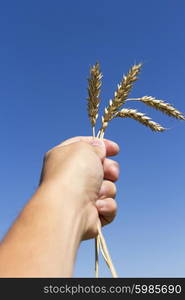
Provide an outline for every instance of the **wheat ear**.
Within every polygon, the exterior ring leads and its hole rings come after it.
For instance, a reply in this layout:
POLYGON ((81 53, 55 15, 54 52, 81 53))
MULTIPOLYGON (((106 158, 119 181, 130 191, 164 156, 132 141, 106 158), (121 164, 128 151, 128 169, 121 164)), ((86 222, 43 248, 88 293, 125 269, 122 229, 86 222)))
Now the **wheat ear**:
MULTIPOLYGON (((100 100, 100 93, 102 73, 101 74, 99 63, 94 64, 90 69, 90 77, 88 80, 88 95, 89 97, 87 98, 88 104, 87 111, 88 109, 88 114, 91 124, 93 137, 97 136, 96 135, 95 130, 96 121, 98 117, 98 113, 100 100)), ((99 276, 99 259, 100 241, 99 234, 95 239, 95 275, 97 279, 99 276)))
POLYGON ((115 113, 117 113, 120 108, 125 102, 133 86, 134 82, 138 79, 137 75, 138 75, 142 66, 141 62, 140 64, 137 64, 133 65, 126 75, 127 76, 123 76, 123 78, 120 84, 119 83, 116 91, 115 91, 113 100, 109 100, 109 105, 104 110, 104 114, 102 117, 102 126, 98 134, 98 136, 103 136, 105 130, 108 125, 108 123, 113 117, 115 113))
POLYGON ((114 118, 117 117, 125 118, 128 117, 133 119, 148 127, 154 131, 162 132, 166 129, 161 126, 161 125, 151 120, 151 118, 142 113, 137 111, 138 110, 132 109, 122 109, 122 110, 118 112, 118 113, 114 115, 114 118))
MULTIPOLYGON (((95 65, 91 67, 90 72, 90 77, 88 80, 88 93, 89 97, 87 98, 88 102, 88 115, 92 126, 93 136, 94 138, 95 136, 95 129, 96 121, 98 117, 98 113, 100 101, 100 93, 102 74, 100 70, 100 66, 98 62, 95 65)), ((95 275, 97 279, 99 276, 99 250, 101 250, 102 254, 112 273, 112 276, 115 277, 115 270, 110 257, 106 244, 105 240, 101 231, 101 229, 99 226, 98 231, 98 235, 95 239, 95 275)))
POLYGON ((182 112, 179 111, 174 107, 170 104, 162 100, 159 100, 151 96, 144 96, 140 98, 135 98, 125 100, 127 101, 140 101, 151 107, 155 108, 153 109, 159 110, 164 113, 168 115, 177 119, 185 120, 185 118, 182 113, 182 112))
POLYGON ((98 113, 100 101, 100 97, 101 85, 102 84, 101 80, 103 75, 102 74, 100 70, 100 66, 98 62, 90 68, 90 77, 88 80, 88 99, 87 97, 88 105, 88 115, 92 126, 93 132, 93 136, 95 136, 95 129, 96 121, 98 117, 98 113))

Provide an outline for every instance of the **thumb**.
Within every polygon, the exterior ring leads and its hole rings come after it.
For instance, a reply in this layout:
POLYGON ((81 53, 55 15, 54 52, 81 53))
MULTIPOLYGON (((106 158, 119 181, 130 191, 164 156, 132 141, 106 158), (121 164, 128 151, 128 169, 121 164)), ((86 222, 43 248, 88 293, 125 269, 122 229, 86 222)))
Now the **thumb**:
POLYGON ((106 149, 105 144, 103 140, 98 138, 94 138, 90 141, 89 142, 89 143, 92 147, 94 152, 98 155, 102 162, 106 156, 106 149))

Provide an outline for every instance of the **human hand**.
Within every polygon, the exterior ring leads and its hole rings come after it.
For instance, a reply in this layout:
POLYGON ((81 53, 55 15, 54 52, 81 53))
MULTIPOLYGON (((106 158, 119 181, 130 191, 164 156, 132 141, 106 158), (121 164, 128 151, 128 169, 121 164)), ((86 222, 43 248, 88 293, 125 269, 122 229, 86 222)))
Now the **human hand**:
POLYGON ((40 183, 41 186, 51 186, 57 195, 63 201, 65 206, 68 206, 68 213, 75 210, 76 212, 76 216, 83 220, 81 228, 81 239, 87 239, 96 237, 98 233, 97 228, 100 221, 102 226, 112 222, 116 214, 117 206, 114 199, 116 194, 116 187, 114 183, 118 178, 119 174, 119 168, 118 163, 106 157, 116 155, 119 151, 119 146, 115 143, 107 139, 102 140, 90 137, 76 137, 67 140, 52 149, 46 153, 43 166, 40 183), (66 195, 69 200, 65 202, 66 195))

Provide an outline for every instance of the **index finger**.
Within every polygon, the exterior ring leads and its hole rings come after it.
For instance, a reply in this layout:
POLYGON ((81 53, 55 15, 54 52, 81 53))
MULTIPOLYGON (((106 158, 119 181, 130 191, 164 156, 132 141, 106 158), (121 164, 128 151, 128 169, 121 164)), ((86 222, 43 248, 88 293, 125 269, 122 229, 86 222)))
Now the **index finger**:
MULTIPOLYGON (((106 156, 114 156, 118 154, 120 150, 120 149, 118 144, 112 141, 107 139, 103 139, 105 145, 106 151, 106 156)), ((74 137, 67 140, 58 145, 57 147, 64 146, 73 143, 81 141, 84 142, 91 143, 94 139, 98 139, 91 136, 76 136, 78 137, 74 137)))
POLYGON ((105 143, 106 151, 106 156, 114 156, 118 154, 120 150, 119 145, 116 143, 112 141, 107 139, 103 139, 104 143, 105 143))

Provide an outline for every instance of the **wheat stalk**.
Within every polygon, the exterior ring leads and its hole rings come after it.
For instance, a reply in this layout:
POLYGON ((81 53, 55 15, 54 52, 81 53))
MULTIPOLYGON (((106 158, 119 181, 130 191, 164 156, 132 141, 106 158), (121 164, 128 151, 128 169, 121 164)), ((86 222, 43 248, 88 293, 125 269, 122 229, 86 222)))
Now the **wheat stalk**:
POLYGON ((100 244, 100 240, 99 233, 98 235, 95 239, 95 275, 97 279, 99 276, 99 254, 100 244))
POLYGON ((104 135, 103 134, 108 125, 108 122, 112 119, 114 115, 125 102, 133 86, 134 82, 138 79, 137 75, 138 75, 142 66, 141 62, 140 64, 136 64, 131 67, 126 76, 123 76, 123 78, 120 84, 119 83, 116 91, 115 91, 113 100, 109 100, 109 105, 104 110, 104 114, 102 117, 102 126, 99 132, 98 136, 104 135))
MULTIPOLYGON (((162 132, 166 129, 161 126, 161 125, 151 120, 151 118, 140 112, 135 109, 120 109, 123 104, 128 101, 140 101, 144 103, 149 106, 161 111, 166 114, 175 118, 185 120, 185 118, 181 112, 168 103, 150 96, 145 96, 141 98, 136 98, 128 99, 128 96, 133 86, 134 82, 138 79, 138 75, 142 66, 141 62, 140 64, 135 64, 123 78, 120 84, 119 83, 116 91, 115 91, 113 99, 109 101, 109 105, 104 109, 104 113, 102 117, 102 125, 97 135, 98 138, 103 138, 105 130, 111 120, 117 117, 126 118, 128 117, 133 119, 148 127, 153 131, 162 132)), ((95 129, 96 121, 98 117, 98 112, 100 100, 99 96, 100 92, 102 74, 100 71, 100 67, 97 62, 90 70, 90 77, 88 80, 89 85, 88 88, 88 113, 91 123, 93 131, 93 135, 95 138, 95 129)), ((98 226, 98 235, 95 241, 95 265, 96 277, 98 277, 99 267, 98 255, 100 249, 107 264, 111 271, 113 277, 117 277, 117 275, 108 250, 105 240, 101 231, 101 226, 98 226)))
POLYGON ((161 132, 165 130, 161 125, 151 120, 151 118, 140 112, 139 112, 135 109, 123 109, 118 112, 118 113, 114 115, 114 119, 116 117, 126 118, 128 117, 133 119, 148 127, 154 131, 155 131, 161 132))
MULTIPOLYGON (((91 67, 90 72, 90 77, 88 80, 88 95, 89 97, 87 98, 88 102, 88 114, 91 124, 92 127, 93 137, 95 137, 95 129, 96 121, 98 117, 98 113, 100 101, 100 90, 102 82, 101 81, 103 75, 101 74, 99 63, 97 63, 91 67)), ((101 229, 99 226, 98 231, 98 235, 95 239, 95 274, 97 279, 99 276, 99 250, 101 250, 101 252, 112 273, 112 276, 115 277, 116 272, 112 262, 111 259, 105 240, 101 231, 101 229)))
POLYGON ((88 80, 88 95, 89 97, 87 98, 88 104, 88 115, 92 126, 93 132, 93 136, 95 136, 95 129, 96 121, 98 117, 98 113, 100 101, 100 90, 102 82, 101 81, 102 77, 102 73, 101 73, 99 64, 98 62, 90 68, 90 77, 88 80))
POLYGON ((101 246, 100 248, 103 256, 111 272, 113 277, 115 278, 119 277, 118 276, 112 261, 111 258, 110 254, 109 254, 105 239, 102 233, 101 228, 102 227, 98 227, 98 230, 100 242, 100 246, 101 246))
MULTIPOLYGON (((91 123, 93 136, 94 138, 96 134, 95 129, 96 121, 98 117, 98 113, 100 101, 100 90, 102 82, 101 83, 102 76, 102 72, 101 74, 99 63, 94 64, 90 69, 90 77, 88 80, 88 95, 89 97, 87 98, 88 104, 88 115, 91 123)), ((101 238, 98 232, 98 236, 95 239, 95 275, 97 279, 99 276, 99 250, 101 249, 102 254, 103 252, 103 257, 105 257, 103 251, 102 247, 100 248, 100 242, 101 238)))
POLYGON ((154 109, 159 110, 166 114, 170 116, 178 119, 185 120, 185 118, 183 115, 183 114, 170 104, 162 100, 159 100, 151 96, 144 96, 140 98, 135 98, 125 100, 127 101, 140 101, 151 107, 156 108, 154 109))

